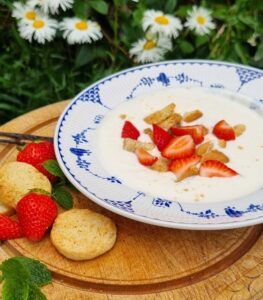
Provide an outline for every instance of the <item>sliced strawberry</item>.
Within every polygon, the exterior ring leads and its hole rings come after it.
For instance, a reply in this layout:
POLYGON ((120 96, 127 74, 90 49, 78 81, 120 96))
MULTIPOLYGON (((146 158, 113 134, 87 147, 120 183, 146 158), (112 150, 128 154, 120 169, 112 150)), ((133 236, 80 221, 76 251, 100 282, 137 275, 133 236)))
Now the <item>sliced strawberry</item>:
POLYGON ((172 136, 166 131, 157 125, 153 124, 153 140, 157 147, 159 151, 161 151, 165 148, 172 138, 172 136))
POLYGON ((136 154, 139 161, 142 165, 146 166, 150 166, 154 164, 157 160, 158 158, 152 155, 142 148, 138 148, 135 150, 135 154, 136 154))
POLYGON ((175 159, 189 157, 193 155, 195 151, 195 146, 193 138, 189 135, 185 135, 183 136, 177 137, 173 137, 166 147, 164 148, 162 152, 162 156, 169 159, 175 159))
POLYGON ((129 121, 125 121, 124 125, 122 129, 121 137, 124 138, 130 138, 136 140, 137 140, 140 135, 140 133, 138 129, 129 121))
POLYGON ((226 140, 226 141, 231 140, 235 140, 235 134, 234 130, 225 120, 221 120, 214 126, 213 130, 213 134, 219 139, 226 140))
POLYGON ((200 161, 200 157, 196 155, 193 155, 193 156, 185 158, 177 159, 173 161, 172 162, 169 167, 169 170, 174 173, 177 177, 178 178, 180 178, 190 167, 194 166, 200 161))
POLYGON ((172 131, 176 136, 191 135, 195 143, 195 144, 199 144, 202 142, 203 142, 206 131, 205 127, 202 125, 193 125, 195 126, 190 126, 172 127, 171 129, 172 131))
POLYGON ((199 172, 199 175, 203 177, 230 177, 238 175, 238 173, 232 169, 228 167, 224 164, 218 161, 214 160, 207 160, 201 164, 199 172))

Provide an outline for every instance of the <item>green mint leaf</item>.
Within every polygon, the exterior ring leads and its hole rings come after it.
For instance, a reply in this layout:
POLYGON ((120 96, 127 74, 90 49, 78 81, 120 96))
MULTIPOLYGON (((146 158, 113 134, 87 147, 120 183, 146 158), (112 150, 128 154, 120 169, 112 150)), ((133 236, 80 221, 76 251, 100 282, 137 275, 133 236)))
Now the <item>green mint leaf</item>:
POLYGON ((46 296, 42 293, 38 286, 34 285, 29 285, 29 294, 27 300, 47 300, 46 296))
POLYGON ((52 195, 56 202, 61 206, 66 209, 71 209, 73 206, 73 199, 71 194, 62 186, 56 186, 53 191, 53 195, 52 195))
POLYGON ((36 260, 25 257, 14 257, 7 260, 2 263, 2 271, 4 280, 19 280, 23 277, 23 281, 41 286, 45 285, 52 282, 52 278, 50 272, 45 265, 36 260))
POLYGON ((9 280, 5 280, 4 285, 3 283, 2 297, 3 300, 26 300, 28 299, 29 291, 29 286, 27 282, 22 280, 21 278, 20 280, 16 279, 17 280, 7 279, 9 280))
POLYGON ((65 176, 58 164, 56 160, 47 160, 43 163, 43 167, 50 173, 55 176, 56 176, 60 178, 62 182, 65 182, 65 176))
POLYGON ((50 272, 46 266, 37 260, 32 259, 25 257, 14 257, 16 258, 11 258, 18 262, 28 271, 29 275, 29 282, 32 283, 36 284, 38 286, 43 286, 52 282, 52 277, 50 272))
POLYGON ((29 280, 30 276, 30 275, 27 269, 26 270, 22 264, 14 258, 9 258, 11 259, 5 260, 2 264, 2 271, 3 279, 6 280, 20 280, 22 277, 24 281, 25 281, 29 280))

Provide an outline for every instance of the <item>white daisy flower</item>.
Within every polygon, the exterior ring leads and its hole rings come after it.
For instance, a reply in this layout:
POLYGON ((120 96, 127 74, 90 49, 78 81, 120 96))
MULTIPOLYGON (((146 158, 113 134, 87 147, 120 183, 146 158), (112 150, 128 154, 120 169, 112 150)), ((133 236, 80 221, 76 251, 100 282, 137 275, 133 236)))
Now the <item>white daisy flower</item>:
POLYGON ((63 37, 68 40, 66 41, 70 44, 74 44, 91 43, 100 39, 103 37, 101 30, 101 29, 98 23, 90 20, 83 20, 76 17, 72 17, 74 18, 65 18, 60 24, 60 28, 63 32, 63 37))
POLYGON ((151 10, 147 10, 144 14, 142 22, 142 26, 144 31, 149 30, 153 33, 156 33, 164 35, 168 37, 172 37, 176 38, 179 34, 179 32, 183 27, 181 23, 180 19, 177 18, 171 15, 164 14, 162 11, 151 10))
POLYGON ((22 4, 21 2, 14 2, 13 4, 14 8, 12 12, 12 16, 17 19, 26 21, 31 22, 35 20, 38 15, 38 12, 35 8, 34 10, 34 6, 26 4, 22 4))
POLYGON ((211 11, 207 9, 200 7, 193 6, 192 10, 188 13, 187 21, 184 25, 190 29, 195 31, 197 35, 203 35, 207 34, 212 30, 215 28, 215 24, 212 22, 211 11))
POLYGON ((144 38, 139 40, 132 45, 132 47, 129 52, 131 56, 133 56, 136 62, 144 63, 161 61, 164 57, 164 56, 168 51, 172 49, 172 43, 170 39, 163 36, 158 39, 159 40, 155 39, 148 40, 144 38))
POLYGON ((27 2, 31 5, 38 6, 46 13, 50 12, 53 14, 58 13, 59 8, 60 8, 64 11, 65 11, 73 6, 74 0, 30 0, 27 2))
POLYGON ((19 32, 21 36, 22 37, 30 42, 34 39, 35 40, 39 43, 43 44, 47 41, 50 41, 54 39, 58 25, 57 21, 52 19, 48 18, 48 16, 41 15, 31 22, 20 21, 18 26, 19 32))

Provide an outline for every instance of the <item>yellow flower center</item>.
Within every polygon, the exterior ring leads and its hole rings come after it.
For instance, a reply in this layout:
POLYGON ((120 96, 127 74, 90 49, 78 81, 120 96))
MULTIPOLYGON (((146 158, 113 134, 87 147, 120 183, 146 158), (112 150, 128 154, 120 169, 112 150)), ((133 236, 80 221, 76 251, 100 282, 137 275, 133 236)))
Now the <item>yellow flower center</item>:
POLYGON ((159 24, 160 25, 168 25, 169 23, 169 21, 167 17, 163 16, 159 16, 155 18, 155 22, 159 24))
POLYGON ((78 30, 86 30, 88 28, 88 24, 87 21, 80 21, 76 23, 75 26, 78 30))
POLYGON ((198 24, 203 25, 207 22, 206 21, 205 17, 201 16, 197 16, 196 19, 198 24))
POLYGON ((143 47, 145 51, 146 50, 149 50, 155 47, 157 43, 155 42, 157 41, 151 40, 150 40, 146 42, 143 47))
POLYGON ((44 27, 45 26, 45 22, 42 20, 36 20, 33 22, 33 26, 35 29, 39 29, 44 27))
POLYGON ((36 16, 36 12, 32 10, 33 11, 30 11, 26 12, 25 17, 29 20, 35 20, 36 16))

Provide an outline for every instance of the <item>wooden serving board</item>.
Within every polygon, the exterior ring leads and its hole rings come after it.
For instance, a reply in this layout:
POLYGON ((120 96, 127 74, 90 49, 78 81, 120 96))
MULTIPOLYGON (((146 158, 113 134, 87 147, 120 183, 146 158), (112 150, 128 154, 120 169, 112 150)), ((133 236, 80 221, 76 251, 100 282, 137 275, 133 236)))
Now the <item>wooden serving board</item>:
MULTIPOLYGON (((239 300, 252 299, 263 299, 263 238, 261 225, 241 229, 218 231, 187 231, 162 228, 144 224, 127 219, 105 210, 92 202, 79 193, 74 192, 75 207, 87 207, 111 217, 116 222, 118 229, 118 237, 114 248, 109 252, 93 260, 80 262, 74 262, 65 258, 58 253, 50 242, 48 234, 40 243, 29 242, 25 238, 4 243, 0 247, 0 261, 15 255, 24 255, 38 259, 45 263, 53 273, 54 281, 51 285, 42 288, 48 299, 60 300, 81 299, 190 299, 235 299, 239 300)), ((1 127, 3 131, 11 132, 32 133, 52 136, 57 120, 67 102, 61 102, 34 111, 16 119, 1 127)), ((0 150, 0 165, 15 159, 17 152, 14 146, 1 145, 0 150)))

